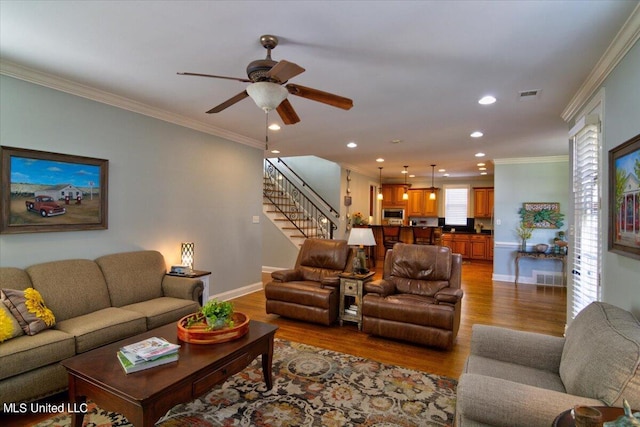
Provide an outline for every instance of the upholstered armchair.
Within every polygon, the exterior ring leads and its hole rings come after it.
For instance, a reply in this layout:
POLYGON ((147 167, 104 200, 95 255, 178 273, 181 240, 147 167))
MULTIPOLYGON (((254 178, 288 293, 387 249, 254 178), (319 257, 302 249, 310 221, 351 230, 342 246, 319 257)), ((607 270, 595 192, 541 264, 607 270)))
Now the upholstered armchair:
POLYGON ((339 303, 339 279, 338 274, 345 271, 351 271, 354 253, 345 240, 310 239, 305 240, 301 248, 293 269, 276 271, 271 274, 272 281, 265 285, 266 305, 266 312, 319 324, 330 325, 337 320, 339 303))
POLYGON ((387 251, 384 264, 383 278, 365 284, 365 295, 363 299, 363 331, 369 334, 407 341, 424 345, 447 349, 453 346, 459 329, 463 292, 461 288, 461 254, 452 254, 448 247, 429 245, 414 245, 398 243, 392 249, 387 251))

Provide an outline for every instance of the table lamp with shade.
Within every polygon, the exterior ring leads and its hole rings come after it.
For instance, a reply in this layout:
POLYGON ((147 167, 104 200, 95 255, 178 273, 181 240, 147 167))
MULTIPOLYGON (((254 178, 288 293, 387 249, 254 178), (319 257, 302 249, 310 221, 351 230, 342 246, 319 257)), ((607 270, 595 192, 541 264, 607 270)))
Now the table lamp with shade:
POLYGON ((364 251, 364 246, 375 246, 376 242, 371 228, 352 228, 349 235, 348 241, 348 245, 358 246, 357 253, 354 262, 354 273, 359 274, 365 274, 369 272, 367 265, 366 257, 364 251))

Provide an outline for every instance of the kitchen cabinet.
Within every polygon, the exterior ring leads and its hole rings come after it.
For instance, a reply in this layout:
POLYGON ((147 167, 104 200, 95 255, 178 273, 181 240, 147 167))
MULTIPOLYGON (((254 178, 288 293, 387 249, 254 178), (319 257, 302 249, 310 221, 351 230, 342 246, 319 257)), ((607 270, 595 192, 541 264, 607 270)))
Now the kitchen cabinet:
POLYGON ((474 189, 474 217, 479 218, 485 218, 492 217, 494 202, 494 187, 479 187, 474 189))
POLYGON ((442 236, 442 245, 450 248, 452 252, 461 254, 463 258, 481 260, 493 260, 493 237, 489 235, 483 234, 444 233, 442 236))
POLYGON ((403 200, 405 185, 399 184, 382 184, 382 192, 383 198, 382 203, 382 207, 400 207, 406 209, 407 205, 407 200, 403 200))
POLYGON ((470 258, 471 251, 470 250, 470 235, 466 234, 444 233, 442 239, 442 245, 450 248, 453 253, 461 254, 463 258, 470 258))
POLYGON ((438 217, 438 191, 436 188, 436 200, 430 200, 431 189, 412 189, 408 191, 409 197, 407 211, 407 215, 410 217, 438 217))
POLYGON ((486 236, 480 235, 471 235, 470 238, 470 258, 473 259, 483 259, 481 260, 487 259, 487 241, 486 236))

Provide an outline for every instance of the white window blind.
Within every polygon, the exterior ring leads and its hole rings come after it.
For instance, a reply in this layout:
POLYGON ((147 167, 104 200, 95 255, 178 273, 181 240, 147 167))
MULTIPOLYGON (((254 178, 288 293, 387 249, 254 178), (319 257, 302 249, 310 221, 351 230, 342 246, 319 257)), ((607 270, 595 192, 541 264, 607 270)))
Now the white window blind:
POLYGON ((468 188, 445 188, 445 225, 460 225, 467 226, 467 210, 468 198, 468 188))
POLYGON ((600 272, 601 244, 599 229, 600 205, 599 200, 599 137, 597 124, 588 124, 573 137, 573 180, 574 202, 574 241, 572 247, 572 256, 569 263, 573 280, 572 320, 585 307, 591 302, 599 300, 599 282, 600 272))

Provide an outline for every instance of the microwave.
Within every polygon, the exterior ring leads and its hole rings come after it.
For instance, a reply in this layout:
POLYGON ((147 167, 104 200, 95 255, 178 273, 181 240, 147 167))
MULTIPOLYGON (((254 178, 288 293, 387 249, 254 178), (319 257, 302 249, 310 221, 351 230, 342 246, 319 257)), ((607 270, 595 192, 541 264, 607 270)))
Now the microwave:
POLYGON ((382 219, 387 221, 394 220, 391 222, 403 221, 405 218, 405 210, 400 208, 386 208, 382 210, 382 219))

